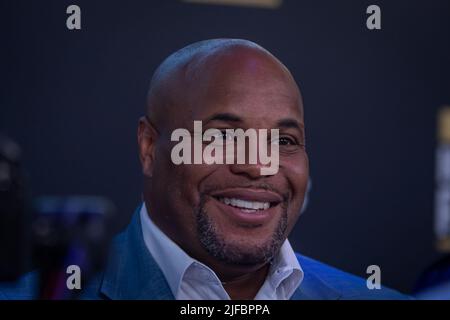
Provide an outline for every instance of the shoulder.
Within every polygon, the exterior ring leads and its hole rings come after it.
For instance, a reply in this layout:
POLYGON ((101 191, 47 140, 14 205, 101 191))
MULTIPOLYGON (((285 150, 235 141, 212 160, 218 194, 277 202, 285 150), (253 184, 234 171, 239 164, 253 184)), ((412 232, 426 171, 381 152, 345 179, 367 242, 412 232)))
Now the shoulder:
POLYGON ((300 287, 305 286, 307 290, 308 288, 327 287, 329 291, 333 291, 337 299, 352 299, 371 300, 375 299, 386 300, 399 300, 410 299, 409 297, 389 288, 382 286, 381 289, 368 289, 366 279, 361 278, 345 272, 305 256, 296 253, 297 258, 304 272, 304 280, 300 287))

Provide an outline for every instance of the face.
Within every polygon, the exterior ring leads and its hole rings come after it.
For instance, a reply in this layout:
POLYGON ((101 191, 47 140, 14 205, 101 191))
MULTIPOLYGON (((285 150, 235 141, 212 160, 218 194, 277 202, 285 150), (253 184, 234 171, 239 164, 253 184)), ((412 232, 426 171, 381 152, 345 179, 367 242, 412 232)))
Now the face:
POLYGON ((143 161, 144 172, 147 176, 146 201, 151 217, 157 225, 188 253, 201 261, 214 259, 223 263, 237 265, 259 265, 267 262, 276 254, 297 220, 304 198, 308 176, 308 160, 304 145, 303 107, 298 89, 290 76, 274 62, 260 57, 241 57, 239 64, 234 59, 213 63, 201 73, 202 77, 191 79, 183 89, 187 92, 182 101, 171 107, 173 121, 161 128, 151 144, 154 156, 150 161, 143 161), (171 132, 178 128, 185 128, 193 132, 193 120, 202 120, 203 131, 211 128, 222 129, 279 129, 279 169, 277 174, 266 176, 260 174, 261 164, 188 164, 174 165, 171 160, 171 150, 176 143, 170 141, 171 132))

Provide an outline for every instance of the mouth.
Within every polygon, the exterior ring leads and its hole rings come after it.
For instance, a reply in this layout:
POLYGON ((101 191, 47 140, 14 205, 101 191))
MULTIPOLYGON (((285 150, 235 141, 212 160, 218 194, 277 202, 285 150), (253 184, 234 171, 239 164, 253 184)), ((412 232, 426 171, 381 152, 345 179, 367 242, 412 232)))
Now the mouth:
POLYGON ((232 198, 222 197, 216 199, 218 200, 226 205, 234 207, 239 209, 246 213, 258 213, 258 211, 266 210, 275 205, 275 204, 276 203, 272 202, 250 201, 242 199, 237 198, 232 198))
POLYGON ((271 220, 276 214, 279 209, 283 199, 280 194, 270 191, 257 189, 236 188, 225 190, 211 194, 221 211, 225 213, 238 223, 250 225, 261 225, 271 220))

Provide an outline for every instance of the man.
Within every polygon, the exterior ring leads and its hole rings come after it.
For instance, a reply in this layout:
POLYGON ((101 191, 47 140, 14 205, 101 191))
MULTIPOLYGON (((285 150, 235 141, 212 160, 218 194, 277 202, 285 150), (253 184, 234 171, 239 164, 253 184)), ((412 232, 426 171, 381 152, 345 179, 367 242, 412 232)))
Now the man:
MULTIPOLYGON (((113 248, 113 256, 105 272, 83 289, 83 298, 138 299, 403 299, 402 295, 389 289, 369 290, 365 281, 295 253, 288 242, 287 237, 297 221, 304 200, 308 177, 308 158, 306 152, 302 98, 299 89, 287 68, 265 49, 249 41, 233 39, 217 39, 194 43, 172 54, 157 69, 152 79, 148 96, 146 116, 140 120, 138 130, 139 153, 144 177, 144 203, 138 208, 127 230, 116 238, 113 248), (250 151, 246 152, 245 162, 175 164, 173 160, 173 131, 182 128, 194 133, 194 121, 201 121, 203 130, 214 129, 220 130, 216 139, 229 143, 226 129, 277 129, 278 137, 269 143, 277 146, 278 170, 270 175, 262 175, 261 170, 266 164, 261 161, 250 163, 250 151)), ((4 298, 29 298, 33 275, 28 275, 15 285, 0 291, 4 298)))

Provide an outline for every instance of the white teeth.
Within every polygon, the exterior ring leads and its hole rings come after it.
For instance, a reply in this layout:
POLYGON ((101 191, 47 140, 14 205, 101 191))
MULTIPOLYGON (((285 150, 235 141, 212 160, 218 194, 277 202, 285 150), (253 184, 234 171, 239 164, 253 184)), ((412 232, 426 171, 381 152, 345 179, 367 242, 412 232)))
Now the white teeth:
POLYGON ((248 209, 243 211, 250 212, 251 212, 255 210, 265 210, 269 208, 270 206, 270 202, 249 201, 235 198, 220 198, 220 201, 228 205, 244 209, 248 209))

